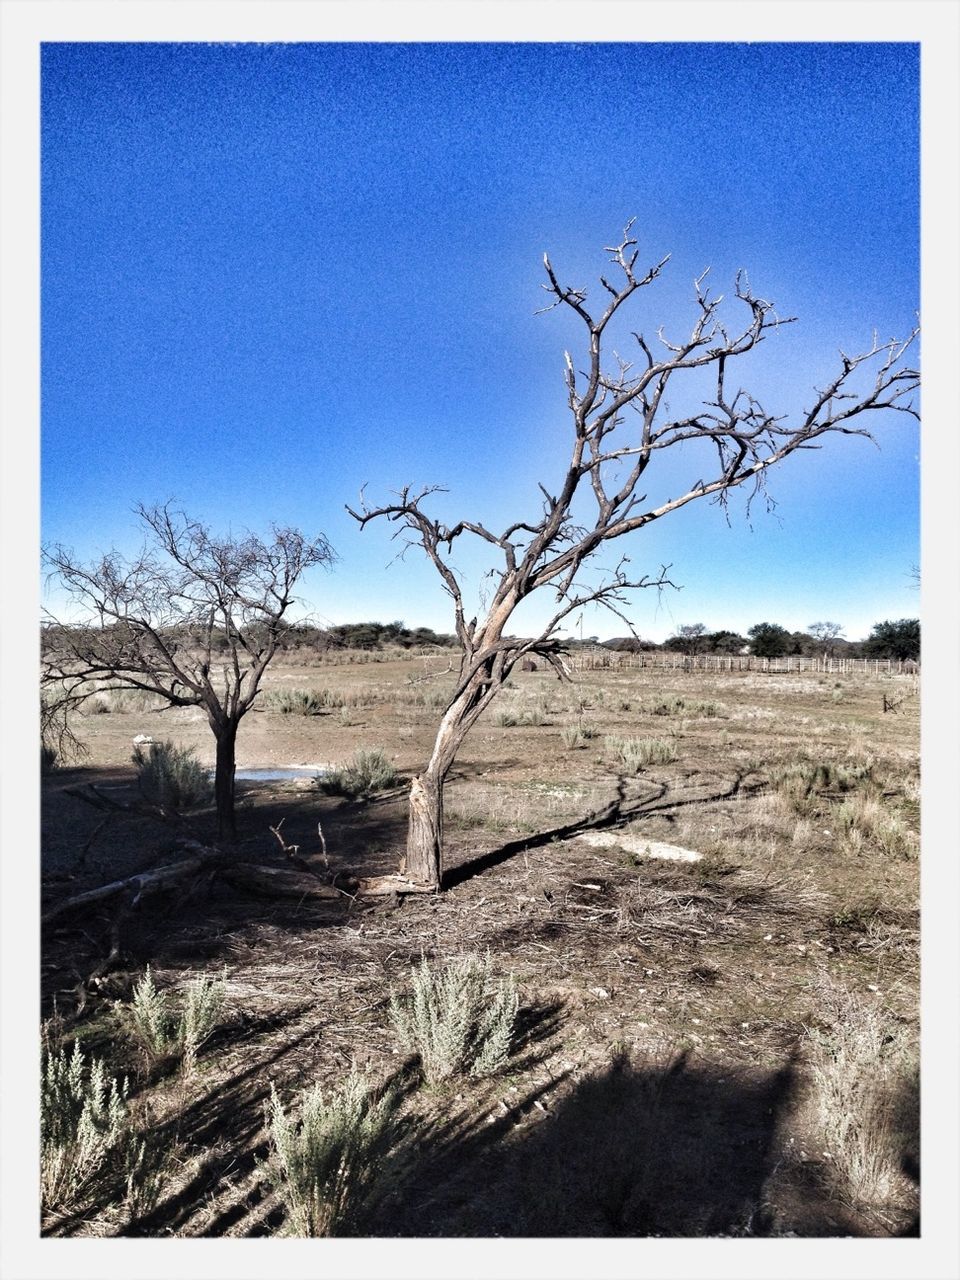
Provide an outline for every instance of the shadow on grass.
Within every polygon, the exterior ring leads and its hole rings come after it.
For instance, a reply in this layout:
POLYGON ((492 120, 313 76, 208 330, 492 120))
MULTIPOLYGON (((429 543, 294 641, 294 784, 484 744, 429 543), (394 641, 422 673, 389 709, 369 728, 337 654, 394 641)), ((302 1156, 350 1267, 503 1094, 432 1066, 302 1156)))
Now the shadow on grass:
MULTIPOLYGON (((541 1102, 549 1090, 536 1089, 496 1118, 449 1119, 424 1130, 409 1174, 371 1229, 373 1235, 481 1237, 765 1236, 783 1229, 770 1198, 770 1181, 777 1165, 777 1129, 793 1095, 795 1079, 792 1059, 777 1071, 726 1076, 714 1068, 692 1064, 684 1054, 668 1065, 634 1064, 622 1053, 604 1070, 582 1081, 559 1102, 541 1102)), ((826 1201, 821 1205, 808 1204, 804 1234, 850 1234, 853 1228, 826 1201)))
POLYGON ((627 780, 625 775, 618 775, 615 798, 601 809, 557 827, 509 841, 479 857, 444 871, 442 888, 449 889, 508 861, 519 854, 592 831, 623 826, 638 819, 658 814, 670 816, 675 809, 698 805, 706 805, 736 797, 743 789, 744 774, 738 772, 729 786, 706 793, 674 794, 667 782, 653 783, 650 793, 638 799, 627 799, 627 780))

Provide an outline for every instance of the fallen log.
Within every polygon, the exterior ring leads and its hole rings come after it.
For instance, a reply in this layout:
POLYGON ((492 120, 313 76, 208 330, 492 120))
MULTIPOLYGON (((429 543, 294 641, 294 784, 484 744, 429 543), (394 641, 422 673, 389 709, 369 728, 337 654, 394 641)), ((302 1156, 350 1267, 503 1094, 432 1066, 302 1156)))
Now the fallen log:
POLYGON ((41 924, 45 926, 68 912, 114 897, 127 891, 135 892, 130 906, 136 906, 142 898, 150 893, 170 886, 199 871, 218 865, 224 855, 210 851, 160 867, 80 893, 61 902, 42 915, 41 924))
POLYGON ((240 887, 279 896, 310 896, 325 899, 334 899, 426 893, 435 892, 432 888, 418 884, 398 875, 355 878, 343 878, 340 884, 326 880, 318 875, 249 863, 235 863, 223 868, 219 873, 227 882, 240 887))
POLYGON ((344 878, 340 886, 316 874, 235 861, 220 851, 197 846, 198 851, 194 856, 83 892, 58 903, 40 918, 44 926, 75 910, 130 892, 134 894, 129 906, 135 907, 147 895, 177 884, 191 876, 214 869, 230 884, 274 896, 315 897, 331 900, 364 896, 385 896, 435 892, 432 888, 416 884, 399 875, 390 875, 362 878, 344 878))

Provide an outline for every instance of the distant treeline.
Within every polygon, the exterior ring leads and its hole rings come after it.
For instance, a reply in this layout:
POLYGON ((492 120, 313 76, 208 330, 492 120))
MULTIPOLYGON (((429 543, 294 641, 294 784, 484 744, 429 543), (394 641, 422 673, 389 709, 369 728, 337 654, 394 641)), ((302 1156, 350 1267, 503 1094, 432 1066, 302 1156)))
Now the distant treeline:
MULTIPOLYGON (((811 624, 810 632, 791 631, 775 623, 757 623, 745 635, 727 630, 710 631, 704 623, 684 625, 661 644, 630 636, 601 641, 594 636, 565 641, 570 650, 603 648, 624 652, 664 651, 687 654, 742 655, 772 658, 796 655, 841 658, 888 658, 896 660, 918 660, 920 653, 920 624, 917 618, 876 623, 868 639, 855 642, 842 638, 838 624, 829 623, 811 624)), ((399 621, 385 623, 370 621, 322 627, 304 622, 292 624, 284 634, 281 648, 288 650, 311 650, 319 654, 341 650, 365 650, 447 648, 456 647, 456 637, 424 627, 409 628, 399 621)), ((229 647, 224 632, 181 626, 175 629, 178 641, 204 647, 208 642, 215 653, 229 647)), ((45 645, 69 642, 70 628, 61 626, 45 628, 45 645)), ((248 627, 245 632, 251 640, 256 641, 256 625, 248 627)))
POLYGON ((634 652, 657 650, 682 653, 689 656, 708 654, 733 656, 742 654, 770 658, 798 656, 845 658, 877 658, 903 661, 920 659, 920 619, 899 619, 875 624, 869 637, 862 641, 849 641, 840 634, 841 628, 833 623, 811 624, 810 631, 791 631, 777 624, 765 622, 754 625, 745 635, 727 630, 710 631, 704 624, 683 625, 660 645, 626 636, 605 642, 605 648, 634 652))

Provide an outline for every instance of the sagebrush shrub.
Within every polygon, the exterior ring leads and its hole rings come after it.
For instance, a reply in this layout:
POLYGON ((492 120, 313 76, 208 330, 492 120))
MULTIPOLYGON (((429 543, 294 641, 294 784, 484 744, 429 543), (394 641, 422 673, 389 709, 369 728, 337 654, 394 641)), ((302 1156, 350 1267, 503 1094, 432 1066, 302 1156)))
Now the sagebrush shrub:
POLYGON ((124 1166, 124 1204, 131 1219, 137 1219, 150 1213, 156 1207, 164 1188, 170 1168, 171 1151, 158 1143, 155 1136, 149 1132, 145 1134, 130 1133, 126 1143, 124 1166))
POLYGON ((325 688, 318 690, 308 690, 300 689, 271 691, 265 699, 266 705, 271 709, 284 714, 297 714, 307 716, 320 714, 323 710, 334 709, 343 705, 343 700, 325 688))
POLYGON ((386 757, 382 749, 357 749, 351 762, 330 771, 318 779, 318 785, 324 793, 358 797, 369 795, 396 785, 398 777, 395 767, 386 757))
POLYGON ((41 1069, 40 1126, 41 1202, 44 1208, 62 1207, 74 1200, 94 1183, 126 1137, 127 1083, 108 1077, 104 1061, 94 1058, 88 1062, 77 1041, 69 1058, 65 1049, 43 1050, 41 1069))
POLYGON ((224 1002, 225 982, 201 976, 191 980, 179 995, 157 989, 148 965, 143 977, 134 985, 130 1005, 117 1007, 117 1015, 122 1028, 141 1050, 150 1064, 170 1057, 181 1060, 187 1073, 193 1069, 199 1049, 215 1028, 224 1002))
POLYGON ((843 802, 836 810, 836 820, 844 836, 844 845, 851 852, 856 851, 866 839, 888 857, 910 857, 915 855, 917 842, 915 835, 897 813, 889 811, 878 799, 854 797, 843 802))
POLYGON ((193 747, 176 747, 171 741, 149 744, 146 752, 140 744, 133 750, 132 761, 139 769, 139 783, 142 793, 161 808, 174 811, 186 810, 209 802, 213 795, 213 784, 207 771, 195 757, 193 747))
POLYGON ((298 1236, 315 1237, 360 1234, 370 1213, 389 1183, 385 1163, 400 1133, 397 1120, 398 1096, 390 1089, 375 1099, 364 1076, 354 1072, 326 1098, 318 1085, 300 1095, 297 1118, 285 1111, 273 1085, 268 1113, 273 1149, 271 1181, 287 1209, 289 1232, 298 1236))
POLYGON ((605 739, 605 746, 608 754, 613 755, 628 771, 637 772, 643 765, 668 763, 676 759, 676 746, 671 740, 660 738, 627 738, 612 736, 605 739))
POLYGON ((413 971, 412 990, 406 997, 391 992, 390 1016, 403 1050, 418 1054, 425 1079, 433 1084, 457 1074, 486 1075, 495 1072, 508 1058, 512 1044, 519 1001, 514 977, 496 979, 489 953, 483 959, 473 954, 451 960, 434 972, 425 958, 413 971))
POLYGON ((818 799, 828 793, 844 793, 852 791, 871 779, 872 762, 842 765, 830 760, 816 760, 802 759, 775 770, 772 775, 773 785, 793 806, 800 814, 812 812, 816 807, 818 799))

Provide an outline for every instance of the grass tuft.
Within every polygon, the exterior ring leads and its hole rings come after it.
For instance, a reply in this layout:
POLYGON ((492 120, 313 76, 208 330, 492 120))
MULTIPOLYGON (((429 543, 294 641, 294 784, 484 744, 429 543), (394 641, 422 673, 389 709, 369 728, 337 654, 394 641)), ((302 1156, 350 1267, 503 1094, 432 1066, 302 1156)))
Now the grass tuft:
POLYGON ((877 1205, 897 1200, 906 1190, 902 1169, 905 1152, 916 1145, 918 1117, 918 1060, 915 1046, 878 1004, 862 1000, 831 980, 822 987, 828 1029, 815 1028, 807 1030, 817 1118, 822 1139, 839 1189, 854 1204, 877 1205))
POLYGON ((676 759, 676 747, 672 741, 661 738, 627 738, 615 736, 609 736, 603 741, 607 754, 612 756, 629 772, 638 772, 644 765, 668 763, 676 759))

